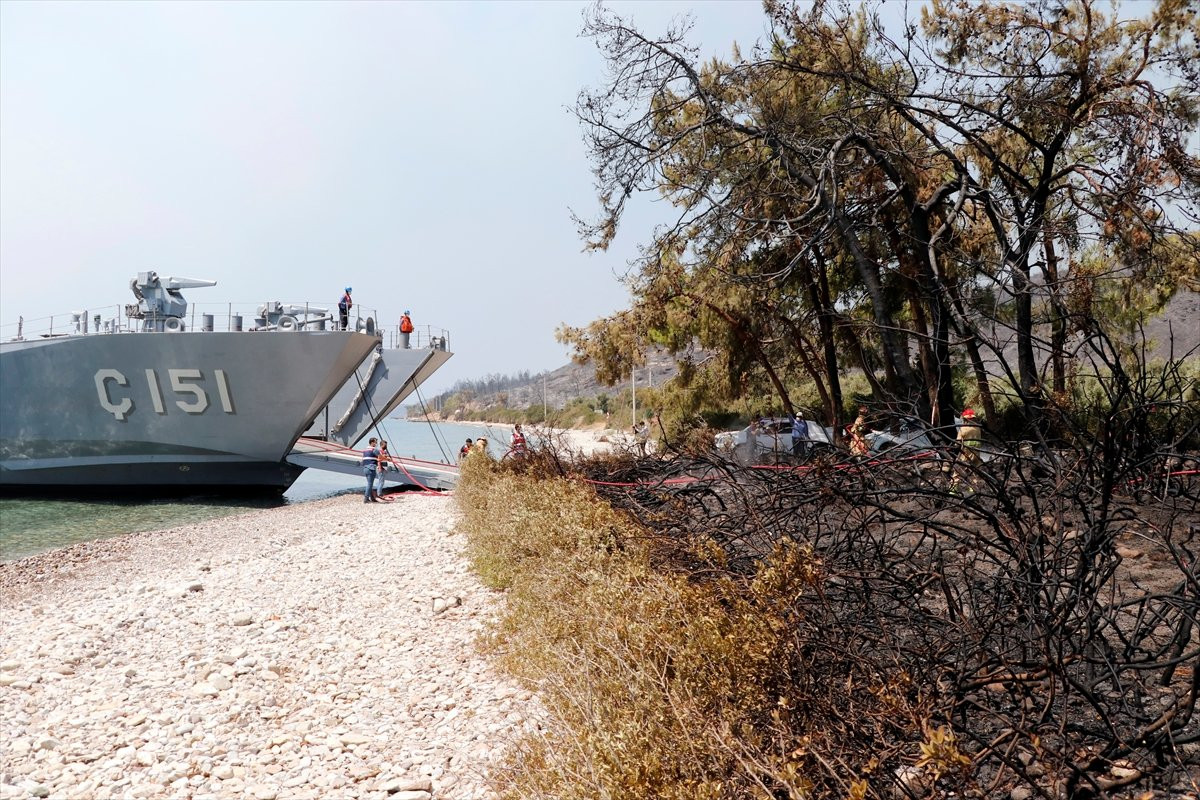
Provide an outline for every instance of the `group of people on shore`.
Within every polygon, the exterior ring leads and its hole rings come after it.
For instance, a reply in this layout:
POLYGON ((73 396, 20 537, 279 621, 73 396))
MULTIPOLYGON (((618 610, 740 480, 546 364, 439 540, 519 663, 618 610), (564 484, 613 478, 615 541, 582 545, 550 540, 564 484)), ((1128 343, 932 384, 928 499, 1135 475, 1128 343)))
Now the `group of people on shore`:
MULTIPOLYGON (((367 449, 362 451, 362 464, 366 481, 364 503, 379 501, 382 495, 386 470, 395 463, 389 453, 387 441, 371 437, 367 449)), ((967 407, 962 413, 962 422, 957 431, 958 454, 954 465, 975 468, 983 464, 979 452, 982 442, 982 432, 973 409, 967 407)), ((867 423, 868 407, 860 406, 855 420, 846 428, 851 457, 868 458, 871 454, 867 436, 870 431, 867 423)), ((789 415, 791 424, 792 454, 798 461, 808 457, 810 438, 808 421, 793 414, 789 415)), ((528 443, 521 424, 517 423, 513 428, 507 457, 522 458, 528 454, 528 443)), ((471 453, 489 453, 487 437, 479 437, 474 440, 468 437, 457 453, 460 465, 471 453)), ((635 443, 641 454, 645 456, 650 425, 643 421, 635 424, 633 429, 635 443)))
MULTIPOLYGON (((983 460, 980 454, 983 436, 982 429, 973 409, 968 407, 961 412, 961 423, 957 425, 956 441, 957 453, 952 462, 945 462, 942 467, 943 472, 954 473, 949 488, 952 493, 961 493, 965 485, 970 486, 970 472, 982 466, 983 460)), ((850 456, 858 458, 870 458, 871 452, 867 437, 870 432, 867 422, 868 408, 860 405, 856 418, 847 428, 850 456)), ((792 415, 792 431, 793 453, 797 458, 802 458, 807 452, 808 427, 806 422, 792 415)))
MULTIPOLYGON (((382 499, 385 480, 385 472, 390 468, 394 469, 396 463, 388 451, 388 442, 372 436, 368 441, 368 447, 361 452, 361 462, 366 482, 363 503, 378 502, 382 499)), ((467 438, 458 453, 459 464, 472 452, 488 453, 488 441, 486 437, 479 437, 474 440, 467 438)), ((520 423, 514 427, 510 452, 517 456, 524 456, 527 452, 527 443, 520 423)))
POLYGON ((372 436, 368 441, 368 448, 362 451, 362 464, 366 481, 366 487, 364 493, 364 503, 379 502, 383 494, 385 478, 385 472, 394 462, 388 451, 388 444, 386 440, 381 441, 372 436))
MULTIPOLYGON (((519 458, 524 457, 528 452, 528 444, 521 423, 515 423, 511 437, 509 449, 504 455, 519 458)), ((461 464, 472 452, 489 453, 488 446, 488 441, 486 437, 480 437, 474 440, 468 437, 458 453, 458 459, 461 464)))
POLYGON ((489 453, 488 446, 488 441, 486 437, 480 437, 474 440, 468 437, 465 441, 464 445, 459 449, 458 460, 460 464, 473 452, 489 453))
MULTIPOLYGON (((338 303, 340 330, 347 330, 349 326, 349 313, 353 306, 352 287, 347 285, 338 303)), ((398 346, 403 349, 410 349, 410 335, 415 330, 410 314, 410 310, 406 309, 400 318, 398 326, 399 334, 398 346)))
MULTIPOLYGON (((970 474, 984 463, 980 453, 982 445, 982 429, 973 409, 965 408, 961 415, 961 423, 957 424, 956 446, 957 452, 953 459, 944 461, 941 470, 946 473, 954 472, 949 488, 952 493, 960 493, 971 484, 970 474)), ((845 429, 849 454, 855 460, 864 460, 880 456, 872 452, 869 436, 872 432, 868 422, 869 408, 864 405, 858 407, 856 417, 845 429)), ((795 414, 789 413, 792 454, 796 463, 803 463, 810 454, 814 439, 810 436, 809 422, 795 414)))

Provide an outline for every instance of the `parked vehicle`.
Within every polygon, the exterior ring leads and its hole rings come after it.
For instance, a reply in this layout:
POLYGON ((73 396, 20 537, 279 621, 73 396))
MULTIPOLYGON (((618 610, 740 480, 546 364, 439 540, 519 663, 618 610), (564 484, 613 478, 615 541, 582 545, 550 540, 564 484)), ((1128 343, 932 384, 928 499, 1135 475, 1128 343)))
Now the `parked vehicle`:
POLYGON ((918 428, 902 428, 895 433, 885 430, 868 432, 866 438, 871 452, 879 454, 888 453, 915 455, 932 450, 935 446, 926 430, 918 428))
MULTIPOLYGON (((716 435, 714 443, 718 450, 725 453, 738 463, 744 465, 790 463, 792 459, 792 424, 790 419, 785 417, 762 418, 740 430, 723 432, 716 435)), ((808 442, 811 451, 832 447, 833 430, 814 420, 806 420, 809 432, 808 442)))

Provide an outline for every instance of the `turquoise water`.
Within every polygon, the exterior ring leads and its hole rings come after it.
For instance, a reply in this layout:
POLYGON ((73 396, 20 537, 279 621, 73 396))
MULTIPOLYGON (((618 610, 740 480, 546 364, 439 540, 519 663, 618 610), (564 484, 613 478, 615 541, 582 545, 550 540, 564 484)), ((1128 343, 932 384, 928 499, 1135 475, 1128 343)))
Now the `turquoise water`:
MULTIPOLYGON (((107 538, 135 531, 157 530, 225 516, 253 509, 301 503, 349 492, 362 492, 363 480, 358 477, 309 469, 305 471, 281 499, 220 499, 216 498, 133 500, 77 500, 0 498, 0 561, 8 561, 84 541, 107 538)), ((392 454, 436 461, 455 461, 459 449, 466 437, 486 436, 494 443, 508 441, 508 429, 464 424, 440 424, 390 419, 377 434, 388 440, 392 454)), ((494 444, 491 449, 496 454, 499 447, 494 444)))

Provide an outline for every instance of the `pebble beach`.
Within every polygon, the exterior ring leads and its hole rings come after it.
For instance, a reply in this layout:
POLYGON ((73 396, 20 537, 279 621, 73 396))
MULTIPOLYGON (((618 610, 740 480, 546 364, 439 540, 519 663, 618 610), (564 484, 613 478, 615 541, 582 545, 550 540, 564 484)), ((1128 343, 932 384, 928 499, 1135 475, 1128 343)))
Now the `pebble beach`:
POLYGON ((202 798, 428 800, 489 798, 488 774, 517 736, 537 725, 537 700, 501 675, 478 650, 478 638, 502 607, 503 595, 484 588, 467 567, 453 499, 410 492, 394 494, 391 502, 366 504, 355 494, 237 515, 158 532, 129 534, 0 564, 0 798, 202 798))

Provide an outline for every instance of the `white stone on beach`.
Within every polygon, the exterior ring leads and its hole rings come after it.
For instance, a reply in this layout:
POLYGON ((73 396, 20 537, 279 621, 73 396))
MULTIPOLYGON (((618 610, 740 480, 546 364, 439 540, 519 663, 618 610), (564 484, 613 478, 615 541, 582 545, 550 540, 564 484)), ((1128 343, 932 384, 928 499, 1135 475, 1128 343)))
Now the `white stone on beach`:
POLYGON ((451 531, 458 513, 447 498, 412 495, 375 507, 346 495, 158 532, 123 536, 0 566, 0 702, 8 713, 0 717, 0 782, 23 783, 16 796, 30 796, 35 781, 52 797, 91 798, 101 788, 112 796, 319 799, 327 797, 480 800, 493 796, 485 778, 514 738, 538 724, 538 705, 494 669, 475 647, 484 626, 498 611, 504 596, 481 587, 465 563, 462 537, 451 531), (431 601, 439 600, 455 614, 430 615, 431 601))
POLYGON ((209 684, 219 691, 223 691, 231 688, 232 684, 230 680, 220 673, 213 673, 208 676, 207 681, 209 684))
POLYGON ((462 605, 462 601, 461 597, 451 596, 449 597, 435 597, 433 600, 433 610, 434 614, 438 614, 450 609, 458 607, 462 605))
POLYGON ((419 792, 429 794, 433 793, 433 784, 431 780, 427 778, 411 780, 396 778, 388 781, 381 787, 381 790, 393 795, 398 792, 419 792))

